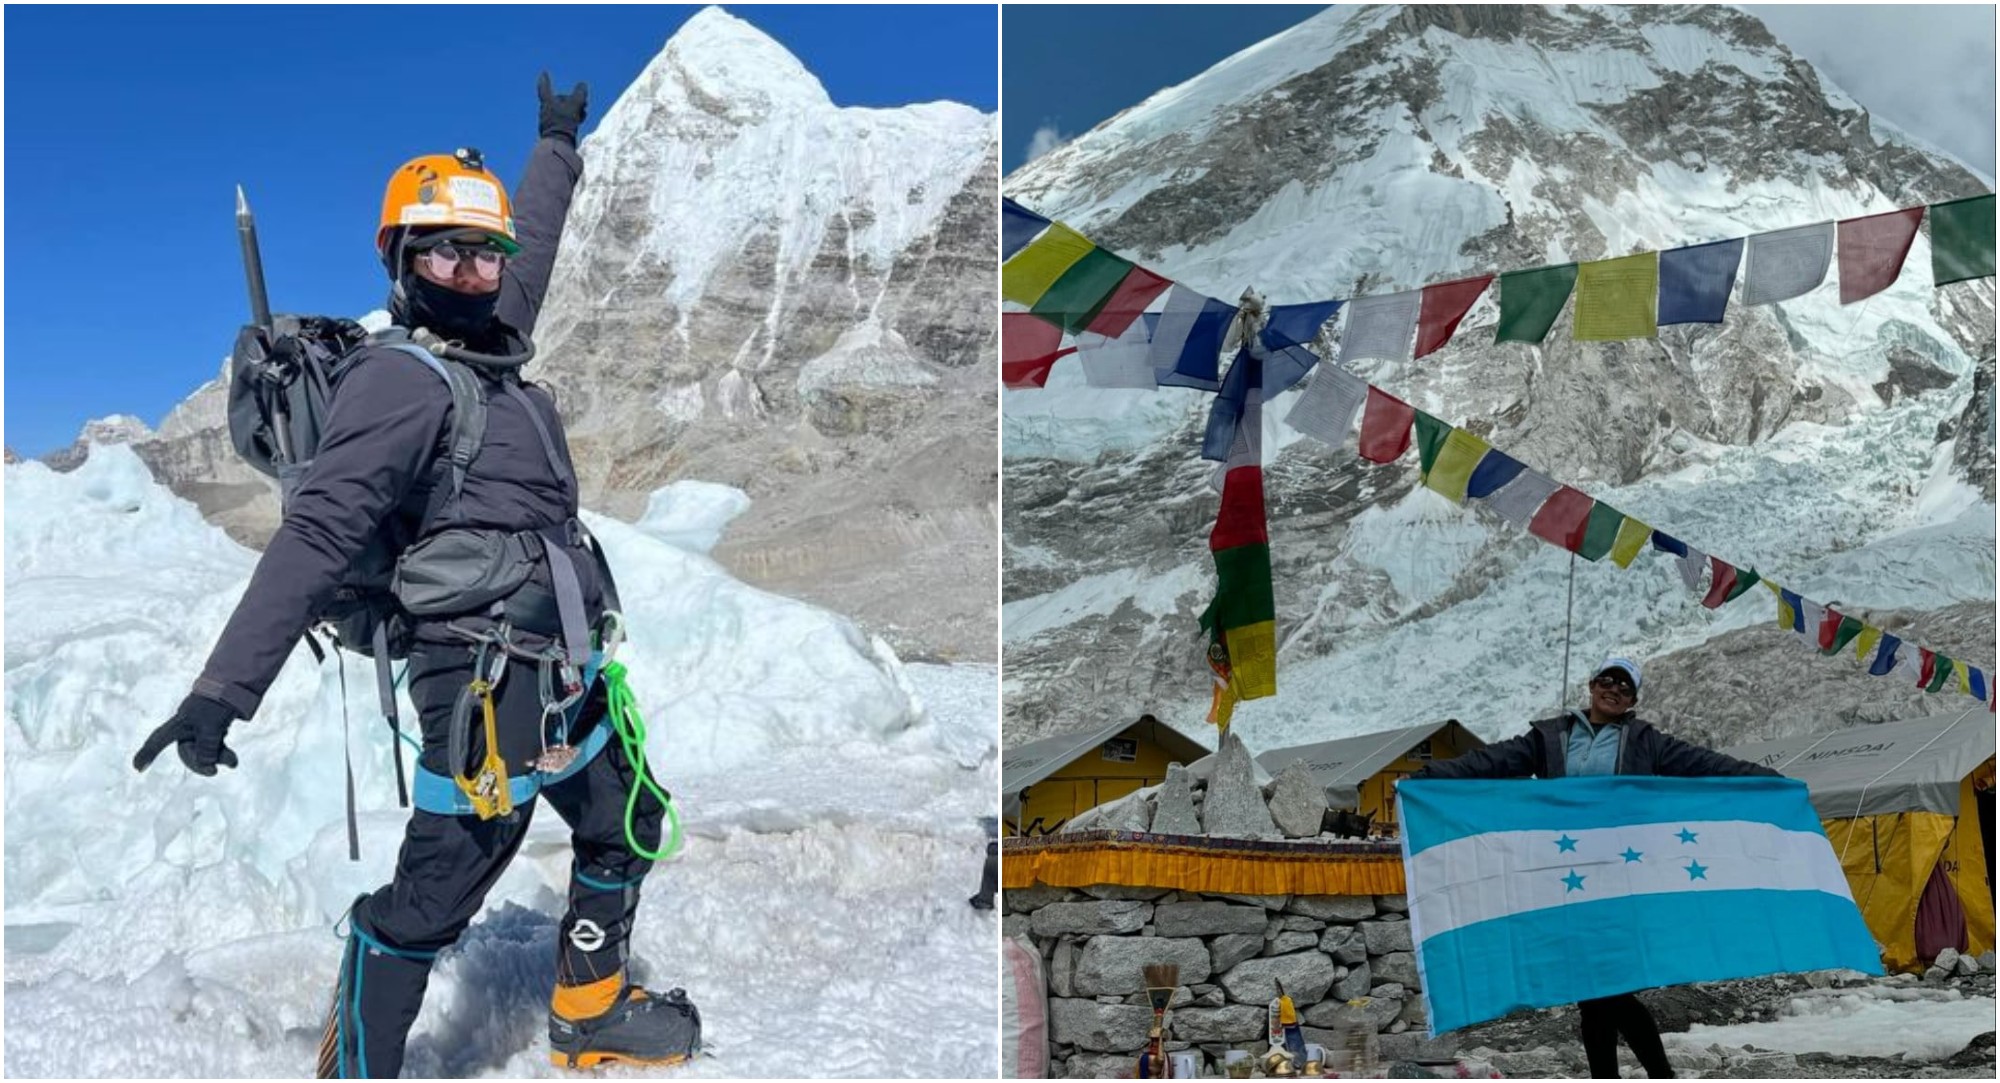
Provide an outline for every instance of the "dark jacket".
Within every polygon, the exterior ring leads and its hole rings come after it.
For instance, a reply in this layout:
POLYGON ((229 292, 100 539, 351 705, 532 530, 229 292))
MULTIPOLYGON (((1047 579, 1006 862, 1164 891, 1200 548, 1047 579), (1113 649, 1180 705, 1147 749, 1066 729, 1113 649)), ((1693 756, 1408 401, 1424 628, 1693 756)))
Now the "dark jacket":
MULTIPOLYGON (((387 522, 403 544, 416 540, 446 434, 452 398, 445 383, 418 359, 386 346, 368 346, 339 384, 317 453, 193 690, 251 717, 316 613, 326 605, 351 564, 387 522)), ((534 422, 499 380, 482 372, 489 412, 483 442, 468 472, 459 508, 465 517, 450 524, 515 531, 560 526, 577 515, 577 493, 550 465, 534 422)), ((534 147, 514 199, 520 253, 509 261, 495 310, 511 341, 531 334, 549 283, 558 244, 583 163, 573 146, 545 137, 534 147)), ((567 467, 569 449, 553 399, 541 387, 523 386, 567 467)), ((576 563, 594 614, 601 594, 591 560, 578 549, 576 563)))
MULTIPOLYGON (((1568 714, 1534 721, 1528 733, 1473 750, 1455 758, 1434 761, 1409 777, 1414 779, 1564 777, 1569 730, 1575 723, 1575 716, 1568 714)), ((1684 742, 1659 730, 1634 714, 1625 718, 1615 774, 1630 775, 1659 775, 1693 777, 1743 775, 1778 776, 1779 772, 1684 742)))

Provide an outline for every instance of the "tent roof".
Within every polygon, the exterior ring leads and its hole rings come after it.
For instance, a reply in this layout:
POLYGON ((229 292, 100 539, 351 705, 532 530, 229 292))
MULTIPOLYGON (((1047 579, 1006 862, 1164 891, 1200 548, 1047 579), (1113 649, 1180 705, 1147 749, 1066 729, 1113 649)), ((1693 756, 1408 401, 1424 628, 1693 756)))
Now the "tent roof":
POLYGON ((1975 705, 1970 711, 1890 723, 1862 725, 1812 735, 1739 745, 1724 750, 1728 755, 1770 767, 1807 783, 1816 810, 1824 820, 1907 811, 1924 811, 1958 815, 1960 783, 1996 752, 1994 715, 1975 705))
MULTIPOLYGON (((1091 750, 1131 729, 1139 728, 1143 723, 1138 721, 1118 720, 1093 728, 1048 736, 1005 751, 1002 760, 1003 801, 1010 805, 1023 789, 1047 778, 1091 750)), ((1165 746, 1171 759, 1186 762, 1207 752, 1199 744, 1156 719, 1149 736, 1165 746)))
POLYGON ((1456 729, 1477 748, 1486 743, 1464 729, 1456 720, 1448 719, 1398 729, 1309 744, 1269 750, 1255 757, 1258 766, 1275 775, 1298 759, 1304 759, 1315 780, 1328 789, 1351 795, 1364 782, 1419 743, 1450 727, 1456 729))

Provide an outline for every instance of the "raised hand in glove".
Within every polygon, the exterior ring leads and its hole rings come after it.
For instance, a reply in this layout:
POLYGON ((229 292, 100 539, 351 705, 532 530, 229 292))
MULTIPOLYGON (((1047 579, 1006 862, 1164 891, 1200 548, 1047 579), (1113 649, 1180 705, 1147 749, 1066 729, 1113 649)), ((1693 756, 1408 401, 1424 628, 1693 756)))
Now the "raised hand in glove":
POLYGON ((540 102, 539 133, 541 137, 556 137, 565 139, 574 147, 581 126, 586 116, 588 88, 587 83, 578 82, 566 96, 554 94, 550 75, 545 71, 539 76, 538 93, 540 102))
POLYGON ((185 698, 173 716, 150 735, 133 760, 134 769, 143 773, 169 744, 177 744, 180 758, 189 770, 205 776, 215 776, 218 764, 232 768, 239 766, 236 754, 223 743, 230 726, 237 716, 231 707, 199 695, 191 695, 185 698))

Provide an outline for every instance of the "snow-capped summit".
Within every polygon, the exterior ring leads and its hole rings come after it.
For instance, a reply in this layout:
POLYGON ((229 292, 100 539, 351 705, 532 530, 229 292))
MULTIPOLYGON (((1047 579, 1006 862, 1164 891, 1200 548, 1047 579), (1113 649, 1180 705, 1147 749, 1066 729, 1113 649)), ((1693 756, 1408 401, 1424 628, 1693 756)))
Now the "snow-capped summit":
POLYGON ((807 107, 832 105, 822 85, 786 48, 747 22, 711 5, 694 14, 668 41, 665 48, 605 116, 604 130, 627 103, 660 99, 661 91, 679 91, 690 104, 716 111, 718 115, 753 114, 788 105, 807 107))
MULTIPOLYGON (((1150 97, 1008 176, 1007 195, 1172 278, 1228 302, 1253 285, 1274 305, 1381 294, 1467 276, 1658 250, 1978 194, 1987 188, 1973 172, 1883 125, 1743 12, 1729 7, 1409 6, 1329 10, 1150 97)), ((1990 418, 1994 315, 1990 282, 1932 288, 1928 237, 1919 236, 1894 287, 1843 307, 1834 280, 1796 301, 1730 308, 1724 324, 1667 326, 1653 340, 1575 343, 1567 313, 1540 346, 1493 342, 1498 301, 1490 288, 1445 349, 1415 362, 1358 362, 1359 375, 1559 479, 1811 597, 1901 616, 1925 644, 1992 663, 1993 526, 1990 418), (1939 612, 1984 604, 1984 624, 1939 612)), ((1773 618, 1762 593, 1714 612, 1700 608, 1664 561, 1579 566, 1574 629, 1566 623, 1569 556, 1490 516, 1418 488, 1413 460, 1382 468, 1301 437, 1281 422, 1296 392, 1265 409, 1265 467, 1280 644, 1278 697, 1245 704, 1236 723, 1258 748, 1456 717, 1491 739, 1573 699, 1563 680, 1612 647, 1684 660, 1647 700, 1654 716, 1741 739, 1926 707, 1892 681, 1801 650, 1776 662, 1721 637, 1773 618), (1749 659, 1782 668, 1785 697, 1724 693, 1759 685, 1749 659)), ((1205 541, 1216 507, 1198 451, 1209 398, 1191 391, 1085 389, 1071 359, 1039 390, 1005 395, 1007 740, 1018 741, 1089 718, 1150 712, 1199 734, 1209 692, 1195 619, 1214 588, 1205 541)))

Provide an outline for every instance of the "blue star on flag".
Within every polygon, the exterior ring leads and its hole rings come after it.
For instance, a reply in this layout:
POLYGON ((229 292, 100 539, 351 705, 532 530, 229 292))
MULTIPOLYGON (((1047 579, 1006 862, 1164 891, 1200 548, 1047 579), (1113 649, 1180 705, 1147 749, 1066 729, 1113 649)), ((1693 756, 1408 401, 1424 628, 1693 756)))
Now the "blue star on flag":
POLYGON ((1643 854, 1629 847, 1621 855, 1627 863, 1638 862, 1643 854))
POLYGON ((1697 834, 1684 827, 1678 834, 1679 839, 1685 844, 1691 844, 1696 842, 1697 834))
POLYGON ((1565 895, 1571 891, 1582 890, 1583 883, 1587 878, 1576 873, 1572 868, 1567 876, 1561 879, 1567 885, 1565 895))
POLYGON ((1577 840, 1571 838, 1565 833, 1562 837, 1554 841, 1559 848, 1559 852, 1576 852, 1577 840))
POLYGON ((1697 879, 1705 879, 1705 875, 1707 867, 1702 866, 1697 862, 1691 860, 1690 865, 1686 867, 1684 871, 1688 872, 1691 881, 1697 879))

